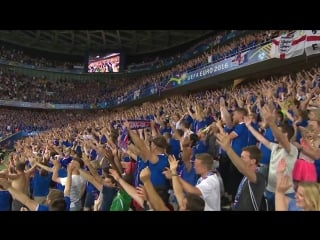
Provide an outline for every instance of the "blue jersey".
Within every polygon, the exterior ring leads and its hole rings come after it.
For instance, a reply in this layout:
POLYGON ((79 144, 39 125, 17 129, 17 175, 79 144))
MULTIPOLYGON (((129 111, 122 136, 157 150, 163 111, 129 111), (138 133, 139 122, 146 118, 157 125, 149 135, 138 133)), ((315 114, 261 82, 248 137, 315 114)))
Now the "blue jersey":
POLYGON ((60 160, 60 163, 62 167, 67 168, 67 165, 72 161, 72 157, 70 156, 66 156, 60 160))
POLYGON ((100 143, 103 144, 107 143, 107 139, 105 135, 102 135, 101 140, 100 138, 100 143))
POLYGON ((103 186, 101 193, 102 195, 102 202, 99 211, 110 211, 110 208, 113 200, 116 195, 117 191, 115 188, 107 187, 108 186, 103 186))
POLYGON ((11 211, 11 206, 12 200, 11 193, 10 195, 9 191, 5 191, 1 190, 0 193, 0 211, 11 211))
POLYGON ((232 148, 238 156, 241 156, 242 148, 248 146, 249 131, 244 123, 238 123, 233 130, 237 135, 237 137, 233 139, 232 138, 231 146, 232 148))
MULTIPOLYGON (((271 150, 268 148, 263 144, 262 145, 261 143, 260 148, 262 155, 262 157, 260 161, 261 164, 264 164, 269 165, 271 153, 271 150)), ((272 131, 270 127, 268 127, 263 135, 268 141, 273 142, 274 142, 274 137, 272 131)))
POLYGON ((91 160, 95 160, 97 156, 97 153, 95 149, 91 149, 90 154, 89 152, 90 158, 91 160))
POLYGON ((173 154, 174 155, 176 159, 180 159, 180 142, 181 141, 171 138, 170 137, 169 144, 171 148, 171 154, 173 154))
POLYGON ((204 120, 200 121, 196 120, 194 122, 194 126, 195 132, 197 132, 201 129, 206 127, 207 126, 207 122, 204 120))
POLYGON ((163 172, 167 166, 168 167, 169 167, 168 158, 168 156, 164 154, 159 154, 158 157, 158 162, 154 164, 149 161, 148 160, 148 164, 151 174, 151 181, 154 186, 166 186, 168 183, 168 181, 164 175, 163 172))
POLYGON ((182 170, 178 171, 181 178, 190 184, 194 186, 195 186, 199 177, 196 173, 194 168, 194 164, 192 161, 191 165, 192 165, 190 170, 188 172, 187 170, 184 163, 181 165, 181 169, 182 170))
MULTIPOLYGON (((255 145, 257 144, 257 140, 249 130, 248 135, 248 146, 255 145)), ((251 126, 257 131, 259 130, 259 126, 258 123, 253 123, 252 121, 251 126)))
POLYGON ((36 169, 32 180, 33 184, 33 196, 38 197, 43 197, 48 195, 51 181, 52 177, 52 173, 50 172, 49 171, 47 176, 41 176, 39 171, 40 170, 36 169))
POLYGON ((141 170, 147 166, 147 162, 144 162, 141 157, 137 156, 137 164, 136 168, 134 172, 134 186, 136 187, 143 184, 142 183, 140 180, 140 177, 139 177, 141 170))
POLYGON ((198 154, 203 153, 207 153, 208 151, 208 147, 205 143, 205 142, 201 140, 199 141, 198 141, 194 147, 192 149, 193 152, 192 157, 192 161, 196 160, 195 159, 195 155, 198 154))

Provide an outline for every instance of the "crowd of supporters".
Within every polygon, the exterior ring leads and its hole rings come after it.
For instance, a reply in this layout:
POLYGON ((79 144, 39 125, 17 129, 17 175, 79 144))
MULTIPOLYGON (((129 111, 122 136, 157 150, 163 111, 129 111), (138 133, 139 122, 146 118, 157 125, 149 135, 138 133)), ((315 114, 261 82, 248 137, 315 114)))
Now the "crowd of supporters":
POLYGON ((40 57, 32 56, 27 54, 22 50, 2 45, 0 51, 0 59, 6 60, 11 62, 11 64, 18 63, 32 66, 35 68, 55 68, 63 70, 64 69, 73 68, 74 65, 80 66, 84 64, 82 63, 77 63, 67 62, 49 59, 44 57, 40 57))
POLYGON ((3 127, 38 126, 47 130, 15 142, 15 152, 10 154, 6 169, 0 173, 1 194, 0 199, 1 210, 29 210, 38 211, 57 210, 84 211, 173 210, 214 211, 227 210, 252 211, 260 209, 264 198, 268 201, 268 210, 320 210, 319 180, 320 138, 320 68, 316 66, 312 68, 264 78, 223 89, 204 91, 185 96, 177 95, 121 110, 86 112, 33 112, 13 110, 6 110, 1 123, 3 127))
MULTIPOLYGON (((129 96, 133 96, 135 91, 139 89, 142 91, 153 88, 149 92, 157 93, 163 91, 171 78, 176 78, 181 76, 186 72, 199 68, 208 64, 208 59, 211 55, 211 61, 218 61, 234 55, 246 49, 252 48, 268 42, 271 38, 280 34, 280 31, 264 31, 266 32, 251 33, 234 40, 227 41, 223 44, 219 44, 214 40, 210 38, 215 45, 196 57, 179 63, 165 70, 158 72, 150 73, 135 77, 127 77, 121 76, 103 81, 97 81, 91 80, 81 81, 61 79, 50 79, 46 76, 36 77, 32 77, 19 74, 10 69, 2 67, 0 70, 0 99, 7 100, 13 100, 29 102, 45 102, 59 104, 74 104, 78 103, 85 104, 92 104, 110 102, 117 100, 122 101, 129 96)), ((218 40, 223 37, 218 35, 218 40)), ((4 56, 11 55, 6 53, 4 56)))

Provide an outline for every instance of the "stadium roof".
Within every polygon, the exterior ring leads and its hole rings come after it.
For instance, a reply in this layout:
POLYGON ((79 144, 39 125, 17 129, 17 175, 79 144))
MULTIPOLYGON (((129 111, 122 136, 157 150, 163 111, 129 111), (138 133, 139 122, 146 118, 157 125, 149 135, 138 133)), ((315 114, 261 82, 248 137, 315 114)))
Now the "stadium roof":
POLYGON ((83 53, 89 50, 123 50, 129 55, 135 55, 160 51, 181 45, 192 41, 214 32, 214 30, 0 30, 0 40, 30 48, 33 48, 47 51, 75 55, 83 55, 83 53))

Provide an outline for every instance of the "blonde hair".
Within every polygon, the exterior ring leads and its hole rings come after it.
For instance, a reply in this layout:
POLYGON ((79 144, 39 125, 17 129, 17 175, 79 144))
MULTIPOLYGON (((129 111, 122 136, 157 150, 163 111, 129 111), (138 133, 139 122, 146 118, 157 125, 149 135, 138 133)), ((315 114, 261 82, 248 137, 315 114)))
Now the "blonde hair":
POLYGON ((64 197, 64 193, 61 191, 57 189, 50 189, 49 194, 48 192, 47 198, 49 201, 53 201, 53 200, 62 198, 64 197))
POLYGON ((310 211, 320 211, 320 184, 315 182, 300 182, 299 185, 299 187, 303 188, 304 197, 306 205, 305 210, 310 211))

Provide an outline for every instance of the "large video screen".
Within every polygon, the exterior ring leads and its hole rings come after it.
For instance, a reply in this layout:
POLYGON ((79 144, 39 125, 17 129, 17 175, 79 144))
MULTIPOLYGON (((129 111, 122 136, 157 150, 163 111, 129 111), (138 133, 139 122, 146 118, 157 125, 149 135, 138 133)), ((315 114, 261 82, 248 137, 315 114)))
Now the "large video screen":
POLYGON ((120 71, 120 61, 121 61, 120 57, 120 53, 108 53, 104 54, 90 54, 88 58, 88 73, 115 73, 120 71))

